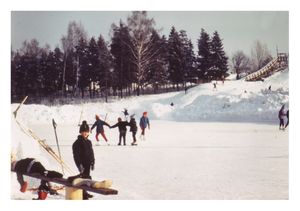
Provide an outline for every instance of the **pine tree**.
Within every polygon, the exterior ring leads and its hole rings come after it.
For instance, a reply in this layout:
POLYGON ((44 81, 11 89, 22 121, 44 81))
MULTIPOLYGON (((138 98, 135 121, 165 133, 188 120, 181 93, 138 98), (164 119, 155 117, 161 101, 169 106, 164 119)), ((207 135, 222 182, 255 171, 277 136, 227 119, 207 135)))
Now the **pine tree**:
POLYGON ((154 89, 154 93, 156 93, 159 87, 159 86, 163 85, 167 82, 168 78, 168 59, 167 55, 168 51, 167 46, 167 41, 165 37, 165 36, 160 37, 158 33, 155 31, 153 31, 152 37, 151 39, 153 43, 153 45, 155 49, 159 49, 159 51, 155 58, 153 58, 153 63, 148 67, 150 68, 148 77, 147 81, 151 84, 154 89))
POLYGON ((220 79, 225 77, 228 70, 228 57, 226 57, 226 55, 223 49, 223 45, 219 35, 217 31, 215 31, 212 38, 211 43, 211 65, 209 73, 210 77, 214 79, 220 79))
POLYGON ((198 78, 201 79, 209 79, 208 72, 211 66, 211 55, 210 38, 208 32, 207 34, 203 28, 201 30, 200 39, 198 39, 198 57, 197 61, 198 73, 198 78))
POLYGON ((182 49, 182 44, 179 35, 174 26, 172 26, 168 41, 168 57, 169 63, 170 79, 173 83, 177 85, 177 89, 179 89, 178 85, 184 81, 184 76, 182 64, 182 58, 184 57, 182 49))
POLYGON ((111 66, 111 60, 112 60, 110 52, 108 48, 108 46, 103 37, 100 35, 97 43, 99 58, 98 56, 99 68, 99 82, 100 86, 104 87, 105 91, 106 102, 107 102, 107 98, 108 92, 110 85, 110 79, 109 81, 111 66))
POLYGON ((90 75, 91 81, 89 88, 90 98, 96 97, 95 96, 96 88, 96 84, 98 84, 100 79, 100 75, 99 58, 99 51, 97 43, 94 37, 92 37, 89 42, 88 47, 88 71, 90 75))
POLYGON ((91 75, 89 70, 88 47, 86 39, 82 38, 79 41, 78 46, 76 46, 77 63, 76 67, 77 71, 76 70, 77 75, 76 78, 77 76, 78 85, 75 86, 80 88, 82 98, 84 98, 84 93, 86 88, 90 85, 91 81, 91 75))
POLYGON ((112 77, 115 79, 112 85, 114 90, 119 89, 121 99, 123 96, 123 89, 129 84, 133 82, 137 82, 137 77, 136 66, 133 66, 131 60, 132 54, 130 48, 132 48, 132 45, 129 33, 128 27, 126 26, 120 21, 119 26, 113 24, 112 27, 113 35, 111 43, 111 53, 113 57, 113 61, 114 71, 112 77))
POLYGON ((182 53, 181 54, 183 55, 181 61, 182 70, 182 74, 184 74, 184 85, 186 89, 186 83, 189 77, 193 77, 195 73, 195 64, 194 66, 195 60, 195 56, 193 51, 193 47, 192 43, 190 39, 188 39, 186 32, 183 30, 181 30, 179 35, 180 37, 182 49, 181 48, 182 53))

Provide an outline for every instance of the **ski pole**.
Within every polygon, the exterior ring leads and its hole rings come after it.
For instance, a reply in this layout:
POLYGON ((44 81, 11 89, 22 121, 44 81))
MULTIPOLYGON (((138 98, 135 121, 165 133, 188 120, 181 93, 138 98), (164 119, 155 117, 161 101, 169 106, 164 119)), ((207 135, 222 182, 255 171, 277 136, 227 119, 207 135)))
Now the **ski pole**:
POLYGON ((13 112, 15 119, 17 115, 17 113, 20 108, 24 103, 27 99, 28 97, 27 95, 19 105, 15 111, 13 112))
MULTIPOLYGON (((55 136, 57 145, 59 156, 60 160, 61 159, 61 155, 59 146, 57 134, 56 129, 57 125, 54 119, 52 119, 52 123, 54 128, 55 136)), ((61 165, 62 169, 62 173, 64 174, 64 169, 62 163, 61 165)))

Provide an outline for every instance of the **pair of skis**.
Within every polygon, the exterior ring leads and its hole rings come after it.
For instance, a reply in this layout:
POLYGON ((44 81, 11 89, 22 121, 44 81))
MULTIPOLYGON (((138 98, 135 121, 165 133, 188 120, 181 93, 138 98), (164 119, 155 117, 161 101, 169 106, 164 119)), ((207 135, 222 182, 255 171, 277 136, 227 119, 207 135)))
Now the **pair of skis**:
POLYGON ((27 128, 20 123, 17 119, 17 113, 20 108, 24 103, 28 97, 27 95, 13 113, 15 118, 15 120, 18 125, 23 132, 24 133, 35 140, 36 141, 37 141, 40 146, 47 151, 49 155, 53 158, 62 166, 62 171, 64 175, 64 168, 68 173, 73 174, 75 174, 74 173, 70 167, 65 163, 61 157, 58 141, 56 129, 57 125, 54 120, 54 118, 52 121, 55 133, 56 141, 58 149, 59 155, 47 144, 46 145, 46 140, 44 140, 38 137, 31 129, 27 128))

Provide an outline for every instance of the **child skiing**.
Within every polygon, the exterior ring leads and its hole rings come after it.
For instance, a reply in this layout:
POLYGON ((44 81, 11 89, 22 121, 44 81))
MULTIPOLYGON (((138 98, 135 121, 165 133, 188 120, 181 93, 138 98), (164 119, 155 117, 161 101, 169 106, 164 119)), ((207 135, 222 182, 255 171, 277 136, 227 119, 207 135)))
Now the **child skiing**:
POLYGON ((134 114, 130 116, 130 120, 129 124, 130 128, 130 132, 132 132, 133 142, 132 141, 131 145, 137 145, 136 140, 137 126, 134 116, 134 114))
MULTIPOLYGON (((77 139, 73 144, 72 147, 73 153, 73 157, 76 165, 79 171, 82 176, 82 178, 86 178, 91 179, 90 172, 90 170, 94 170, 94 166, 95 162, 94 153, 92 146, 92 142, 88 139, 90 129, 86 121, 83 121, 79 131, 80 134, 77 139)), ((87 200, 93 196, 89 194, 85 191, 83 191, 83 200, 87 200)))
POLYGON ((144 141, 145 139, 145 130, 147 127, 148 126, 149 131, 150 129, 150 124, 149 119, 147 115, 147 112, 143 112, 143 115, 140 119, 140 127, 142 131, 140 136, 141 140, 143 138, 144 141))
POLYGON ((119 141, 118 145, 121 145, 121 141, 123 137, 123 144, 125 147, 126 143, 126 134, 127 130, 126 126, 129 126, 129 123, 126 121, 122 121, 122 120, 119 116, 118 121, 115 125, 114 125, 109 128, 113 128, 118 127, 119 129, 119 141))
POLYGON ((278 117, 280 121, 279 128, 279 130, 284 130, 285 129, 284 118, 285 115, 284 110, 285 105, 282 105, 281 109, 279 110, 278 117))
POLYGON ((91 128, 91 133, 93 129, 93 128, 97 127, 96 129, 96 133, 95 137, 97 142, 97 145, 99 145, 99 141, 98 137, 100 133, 104 139, 108 145, 109 145, 109 144, 104 132, 104 128, 103 126, 105 125, 109 127, 110 127, 110 125, 104 121, 101 120, 99 116, 100 115, 95 115, 96 122, 95 120, 95 122, 91 128))

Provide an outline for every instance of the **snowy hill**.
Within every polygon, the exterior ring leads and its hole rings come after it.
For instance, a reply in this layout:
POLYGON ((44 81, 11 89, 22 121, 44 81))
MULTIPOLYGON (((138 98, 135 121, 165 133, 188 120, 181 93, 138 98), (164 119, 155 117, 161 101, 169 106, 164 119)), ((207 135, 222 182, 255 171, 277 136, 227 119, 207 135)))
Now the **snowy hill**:
MULTIPOLYGON (((53 117, 57 122, 67 124, 78 124, 81 112, 83 111, 82 119, 87 119, 90 123, 94 121, 94 115, 99 114, 103 117, 108 113, 108 121, 115 121, 118 116, 123 117, 122 110, 126 107, 132 115, 133 112, 139 117, 144 110, 148 111, 151 119, 162 120, 193 122, 213 121, 240 122, 268 122, 272 123, 277 122, 277 113, 283 103, 288 105, 289 99, 288 74, 288 69, 282 72, 278 72, 263 82, 246 82, 242 80, 236 81, 225 81, 224 85, 218 81, 216 92, 213 88, 212 83, 202 84, 188 90, 187 95, 183 92, 169 93, 157 95, 152 95, 136 97, 132 97, 108 103, 91 103, 79 105, 65 105, 52 107, 43 105, 24 105, 20 111, 20 116, 23 122, 28 124, 43 123, 50 123, 53 117), (272 90, 267 90, 271 84, 272 90), (174 106, 169 105, 173 102, 174 106)), ((16 108, 17 104, 12 104, 12 111, 16 108)))

